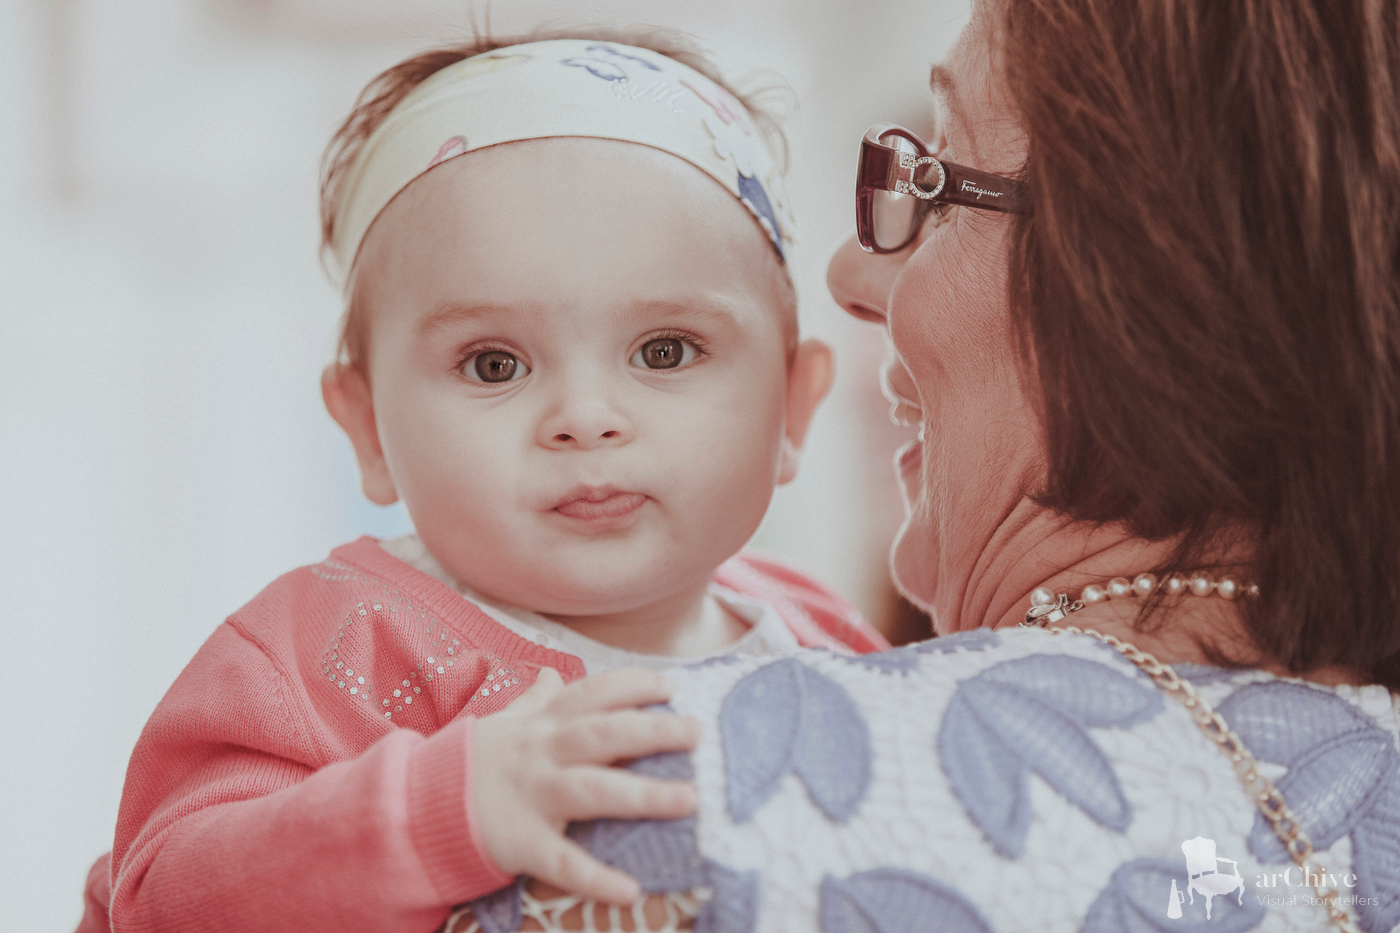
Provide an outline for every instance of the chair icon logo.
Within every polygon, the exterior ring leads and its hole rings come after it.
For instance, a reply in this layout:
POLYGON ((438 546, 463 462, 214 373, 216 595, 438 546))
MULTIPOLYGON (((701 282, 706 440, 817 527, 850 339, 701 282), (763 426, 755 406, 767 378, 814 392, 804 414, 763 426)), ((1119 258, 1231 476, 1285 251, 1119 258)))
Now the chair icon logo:
POLYGON ((1195 893, 1201 893, 1206 899, 1206 918, 1210 920, 1213 897, 1237 892, 1237 902, 1242 906, 1246 883, 1239 873, 1236 860, 1216 856, 1216 841, 1198 836, 1185 841, 1181 845, 1187 865, 1188 879, 1185 893, 1181 892, 1173 878, 1166 916, 1170 919, 1179 919, 1182 915, 1181 905, 1188 897, 1193 905, 1195 893), (1216 866, 1223 862, 1232 865, 1232 874, 1221 874, 1216 866))

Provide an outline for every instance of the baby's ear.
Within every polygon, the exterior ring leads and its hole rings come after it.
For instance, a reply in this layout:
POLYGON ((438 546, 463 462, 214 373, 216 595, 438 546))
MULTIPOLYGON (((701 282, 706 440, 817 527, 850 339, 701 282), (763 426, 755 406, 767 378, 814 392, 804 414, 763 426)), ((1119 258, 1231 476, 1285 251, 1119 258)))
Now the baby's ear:
POLYGON ((834 379, 834 358, 830 347, 817 339, 808 339, 799 344, 789 367, 788 378, 785 434, 782 443, 782 457, 778 480, 780 484, 789 482, 796 476, 802 447, 816 409, 831 389, 834 379))
POLYGON ((386 506, 397 501, 398 496, 379 441, 370 385, 359 368, 335 362, 323 371, 321 382, 322 394, 328 412, 345 432, 353 445, 361 474, 363 492, 373 503, 386 506))

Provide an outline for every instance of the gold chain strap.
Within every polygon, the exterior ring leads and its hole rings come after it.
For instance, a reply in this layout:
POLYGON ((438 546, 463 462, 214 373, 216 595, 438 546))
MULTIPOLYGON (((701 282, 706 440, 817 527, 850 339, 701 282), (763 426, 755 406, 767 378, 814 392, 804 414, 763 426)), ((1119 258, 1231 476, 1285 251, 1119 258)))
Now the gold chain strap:
MULTIPOLYGON (((1043 626, 1047 631, 1083 634, 1096 638, 1117 650, 1147 675, 1156 685, 1183 705, 1200 728, 1230 761, 1243 786, 1272 827, 1294 863, 1303 869, 1306 880, 1308 863, 1314 853, 1312 844, 1272 781, 1259 771, 1256 759, 1222 717, 1197 692, 1191 683, 1179 677, 1173 668, 1132 644, 1094 630, 1064 625, 1056 627, 1043 626)), ((1316 880, 1313 886, 1321 904, 1325 907, 1333 924, 1344 933, 1362 933, 1361 929, 1338 900, 1339 892, 1322 880, 1326 874, 1322 866, 1312 861, 1316 880)))

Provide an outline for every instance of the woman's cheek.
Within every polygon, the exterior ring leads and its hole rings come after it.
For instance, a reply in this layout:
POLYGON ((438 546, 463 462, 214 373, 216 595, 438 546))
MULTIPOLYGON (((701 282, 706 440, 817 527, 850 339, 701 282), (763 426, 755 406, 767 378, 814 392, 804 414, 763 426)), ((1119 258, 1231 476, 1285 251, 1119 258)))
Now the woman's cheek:
POLYGON ((888 301, 888 319, 892 343, 906 366, 925 364, 941 355, 941 345, 945 342, 941 333, 946 329, 948 315, 955 312, 957 300, 957 279, 946 266, 947 250, 939 251, 943 238, 934 236, 925 240, 911 256, 891 285, 888 301))
POLYGON ((1015 370, 1015 342, 1011 333, 1005 250, 1006 226, 968 223, 955 235, 933 237, 918 251, 892 288, 890 326, 893 344, 922 392, 932 389, 959 397, 980 397, 988 377, 1001 378, 1008 364, 1015 370))

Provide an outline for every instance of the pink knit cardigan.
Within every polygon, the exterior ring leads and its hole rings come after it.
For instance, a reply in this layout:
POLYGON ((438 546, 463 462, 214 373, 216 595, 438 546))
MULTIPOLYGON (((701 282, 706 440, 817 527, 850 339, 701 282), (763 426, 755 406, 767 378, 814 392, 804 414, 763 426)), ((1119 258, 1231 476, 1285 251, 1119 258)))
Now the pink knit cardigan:
MULTIPOLYGON (((529 642, 500 625, 446 586, 387 554, 368 536, 336 549, 328 560, 281 577, 217 629, 171 687, 143 731, 129 764, 113 852, 92 868, 80 932, 110 930, 433 931, 453 907, 510 882, 483 849, 475 830, 470 791, 473 720, 506 707, 548 665, 570 682, 585 673, 579 659, 529 642)), ((845 601, 817 583, 769 559, 743 554, 718 569, 716 582, 772 605, 802 644, 861 653, 889 646, 845 601)))

